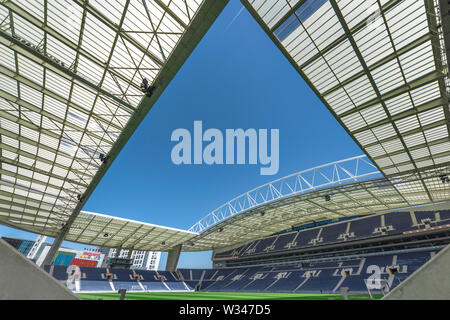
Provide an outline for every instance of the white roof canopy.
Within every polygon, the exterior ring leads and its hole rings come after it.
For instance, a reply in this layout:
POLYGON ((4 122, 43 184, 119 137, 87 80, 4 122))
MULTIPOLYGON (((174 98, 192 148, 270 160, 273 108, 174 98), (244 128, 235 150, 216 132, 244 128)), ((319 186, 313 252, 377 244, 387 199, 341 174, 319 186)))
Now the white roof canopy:
MULTIPOLYGON (((291 0, 241 0, 254 17, 331 112, 386 177, 402 174, 414 173, 446 166, 450 163, 450 115, 448 102, 449 82, 446 57, 438 1, 428 0, 409 1, 405 0, 291 0)), ((436 201, 425 182, 421 181, 421 187, 430 202, 436 201)))
POLYGON ((66 224, 72 223, 104 174, 136 128, 224 7, 227 1, 202 0, 72 0, 7 0, 0 3, 0 223, 53 236, 66 224), (152 97, 145 97, 140 88, 143 78, 157 87, 152 97))
MULTIPOLYGON (((64 240, 91 245, 118 248, 131 248, 136 250, 167 251, 175 246, 186 242, 195 237, 198 233, 131 220, 92 212, 81 211, 76 218, 64 240)), ((35 233, 42 234, 44 225, 36 223, 27 223, 22 221, 8 220, 10 226, 19 228, 23 230, 35 233)), ((46 235, 53 237, 57 236, 60 230, 56 228, 52 229, 46 228, 46 235)))
MULTIPOLYGON (((194 242, 192 249, 223 244, 232 244, 268 235, 303 223, 371 213, 379 211, 450 200, 450 185, 443 181, 450 173, 450 117, 448 99, 449 81, 442 26, 437 0, 394 0, 240 0, 330 111, 386 178, 347 186, 351 191, 343 187, 335 187, 323 191, 297 195, 293 192, 287 197, 281 196, 275 201, 269 201, 241 210, 239 200, 256 198, 252 191, 233 200, 211 213, 195 225, 192 230, 206 229, 194 242), (324 198, 324 192, 336 194, 328 202, 324 198)), ((254 190, 261 191, 272 190, 263 186, 254 190)), ((277 186, 268 184, 272 189, 277 186)))

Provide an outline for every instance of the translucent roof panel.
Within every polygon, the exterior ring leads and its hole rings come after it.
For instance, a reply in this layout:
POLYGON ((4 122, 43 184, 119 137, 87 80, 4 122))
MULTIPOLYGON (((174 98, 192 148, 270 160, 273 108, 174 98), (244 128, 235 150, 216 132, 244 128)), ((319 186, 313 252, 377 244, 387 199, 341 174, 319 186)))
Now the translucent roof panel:
POLYGON ((43 1, 10 0, 0 2, 0 113, 0 223, 17 226, 37 226, 42 234, 52 235, 68 221, 69 216, 78 214, 83 204, 137 126, 206 32, 227 2, 214 0, 89 0, 63 0, 43 1), (145 97, 140 87, 144 78, 157 87, 153 97, 145 97))
MULTIPOLYGON (((70 228, 65 240, 84 244, 116 248, 132 248, 136 250, 167 251, 180 244, 187 242, 198 234, 193 232, 146 223, 92 212, 81 211, 70 228)), ((18 219, 13 219, 9 221, 11 226, 19 226, 20 229, 36 233, 42 233, 43 224, 36 223, 32 224, 27 223, 18 219)), ((49 236, 56 236, 59 230, 55 229, 47 232, 49 236)))
MULTIPOLYGON (((450 118, 448 99, 449 87, 447 64, 443 38, 443 30, 439 12, 438 1, 418 1, 396 0, 385 1, 367 0, 316 0, 298 1, 294 5, 284 0, 268 1, 241 0, 258 22, 331 112, 385 176, 404 174, 442 167, 449 164, 450 118), (270 3, 272 7, 285 5, 290 8, 277 20, 267 23, 261 10, 265 3, 270 3)), ((422 182, 424 191, 430 202, 435 200, 426 184, 422 182)))

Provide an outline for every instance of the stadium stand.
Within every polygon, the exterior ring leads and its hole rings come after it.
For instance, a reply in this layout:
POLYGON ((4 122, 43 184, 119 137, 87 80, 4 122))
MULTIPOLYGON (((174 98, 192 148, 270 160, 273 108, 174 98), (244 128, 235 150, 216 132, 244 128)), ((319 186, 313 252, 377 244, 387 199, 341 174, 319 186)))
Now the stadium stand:
MULTIPOLYGON (((81 274, 80 289, 82 291, 112 291, 112 287, 110 285, 109 281, 106 276, 107 271, 104 269, 85 267, 80 267, 81 274)), ((67 275, 65 277, 67 280, 67 275)))
POLYGON ((240 247, 215 254, 214 259, 218 260, 222 260, 233 257, 259 255, 269 252, 277 252, 302 248, 318 246, 378 237, 403 234, 404 232, 417 230, 422 227, 423 228, 434 226, 446 225, 450 220, 450 210, 445 210, 438 213, 442 217, 437 222, 436 215, 436 211, 394 212, 359 218, 354 220, 335 223, 329 225, 291 232, 277 236, 273 236, 255 240, 240 247), (413 224, 414 218, 418 223, 413 224))
POLYGON ((120 269, 112 269, 111 272, 113 274, 113 278, 112 282, 116 290, 125 289, 128 291, 142 291, 142 289, 137 281, 134 277, 134 273, 130 270, 120 269))
MULTIPOLYGON (((240 292, 321 293, 339 293, 341 288, 349 288, 349 293, 368 293, 367 282, 372 274, 371 267, 377 266, 382 286, 370 289, 372 293, 384 293, 395 288, 426 262, 448 243, 450 238, 450 230, 446 227, 450 219, 450 210, 434 211, 433 210, 391 212, 345 220, 339 222, 331 221, 327 224, 316 225, 298 230, 292 230, 248 242, 238 247, 213 254, 213 262, 220 262, 223 267, 212 269, 179 269, 173 272, 160 271, 91 268, 81 267, 81 284, 76 290, 82 291, 109 291, 123 289, 130 291, 194 291, 240 292), (444 227, 431 229, 438 226, 444 227)), ((59 281, 66 281, 68 276, 66 266, 48 266, 44 268, 59 281)))
MULTIPOLYGON (((366 279, 371 275, 366 272, 367 267, 371 265, 380 266, 381 276, 389 285, 393 289, 433 256, 441 248, 426 248, 424 249, 414 249, 372 254, 356 258, 348 257, 341 257, 328 261, 319 261, 273 266, 267 265, 216 270, 212 269, 180 269, 176 272, 182 275, 185 281, 171 272, 160 272, 139 270, 140 287, 131 270, 112 269, 112 282, 116 291, 120 289, 127 289, 127 291, 181 291, 194 290, 198 284, 200 291, 284 292, 307 293, 337 293, 341 287, 348 287, 350 293, 367 293, 366 279)), ((81 268, 82 277, 80 291, 101 291, 110 292, 112 289, 106 276, 107 270, 102 268, 81 268)), ((67 266, 53 266, 53 276, 60 281, 67 280, 67 266)), ((50 269, 46 267, 45 269, 48 273, 50 269)))

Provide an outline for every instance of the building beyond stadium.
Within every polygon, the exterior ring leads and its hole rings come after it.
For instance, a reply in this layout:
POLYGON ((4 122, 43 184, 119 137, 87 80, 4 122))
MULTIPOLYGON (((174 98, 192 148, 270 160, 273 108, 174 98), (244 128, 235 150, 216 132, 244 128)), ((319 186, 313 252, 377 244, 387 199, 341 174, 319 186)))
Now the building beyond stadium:
MULTIPOLYGON (((360 156, 309 169, 261 186, 235 198, 213 211, 187 231, 83 211, 83 206, 124 145, 227 3, 223 0, 185 1, 85 1, 31 2, 8 0, 0 3, 0 146, 0 224, 56 238, 44 264, 51 262, 63 240, 117 249, 169 252, 167 270, 175 270, 180 251, 214 250, 216 255, 228 251, 227 259, 234 257, 233 250, 282 232, 296 230, 312 223, 345 221, 350 218, 381 217, 375 228, 386 227, 384 215, 402 209, 410 212, 411 225, 432 227, 418 218, 417 207, 425 205, 437 206, 450 201, 450 130, 448 53, 450 28, 447 2, 434 0, 357 0, 242 0, 243 5, 366 155, 360 156), (152 93, 140 91, 144 77, 156 88, 152 93)), ((441 224, 440 211, 428 222, 441 224)))
MULTIPOLYGON (((116 249, 107 248, 105 247, 94 249, 75 250, 68 248, 61 247, 58 252, 52 264, 56 266, 68 266, 73 265, 81 267, 89 267, 104 268, 108 266, 108 261, 116 256, 116 249)), ((49 251, 51 244, 46 243, 46 237, 39 236, 35 241, 15 238, 3 237, 1 238, 39 266, 42 266, 44 260, 49 251)), ((141 251, 132 251, 130 258, 131 262, 130 268, 140 270, 158 270, 161 252, 141 251)), ((128 250, 122 250, 119 257, 124 258, 128 256, 128 250)))

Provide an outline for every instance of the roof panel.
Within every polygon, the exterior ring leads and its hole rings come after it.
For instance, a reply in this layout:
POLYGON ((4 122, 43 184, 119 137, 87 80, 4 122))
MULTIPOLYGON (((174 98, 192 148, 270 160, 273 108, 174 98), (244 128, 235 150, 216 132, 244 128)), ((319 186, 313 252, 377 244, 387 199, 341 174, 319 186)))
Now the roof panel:
MULTIPOLYGON (((228 1, 167 1, 157 0, 135 1, 126 0, 90 1, 73 0, 37 1, 11 0, 0 4, 0 113, 0 195, 12 205, 3 208, 0 223, 52 236, 60 232, 63 224, 72 222, 104 173, 132 133, 228 1), (146 98, 140 88, 144 76, 159 88, 152 98, 146 98), (180 41, 185 35, 188 39, 178 48, 180 41), (159 76, 163 77, 166 83, 156 82, 159 76), (39 218, 44 213, 49 219, 39 218)), ((115 236, 122 240, 135 230, 135 223, 129 221, 127 226, 115 236)), ((77 234, 78 240, 92 239, 93 231, 88 228, 84 233, 70 229, 69 236, 77 234)), ((181 239, 177 230, 175 239, 181 239)), ((165 228, 167 235, 172 234, 165 228)))
MULTIPOLYGON (((418 172, 424 169, 426 163, 435 168, 447 164, 439 157, 446 156, 444 149, 449 141, 450 119, 447 99, 448 95, 446 86, 449 82, 443 45, 441 23, 436 1, 413 1, 399 0, 383 1, 341 0, 315 1, 318 8, 305 19, 295 14, 296 6, 273 27, 267 24, 261 17, 259 9, 247 0, 241 0, 301 75, 315 91, 332 113, 386 176, 406 172, 418 172), (311 52, 310 46, 317 49, 305 59, 299 60, 298 52, 311 52), (326 34, 327 40, 320 38, 326 34), (291 46, 295 42, 295 52, 291 46)), ((435 201, 430 193, 426 192, 430 201, 435 201)), ((314 2, 306 1, 301 7, 314 2)))

